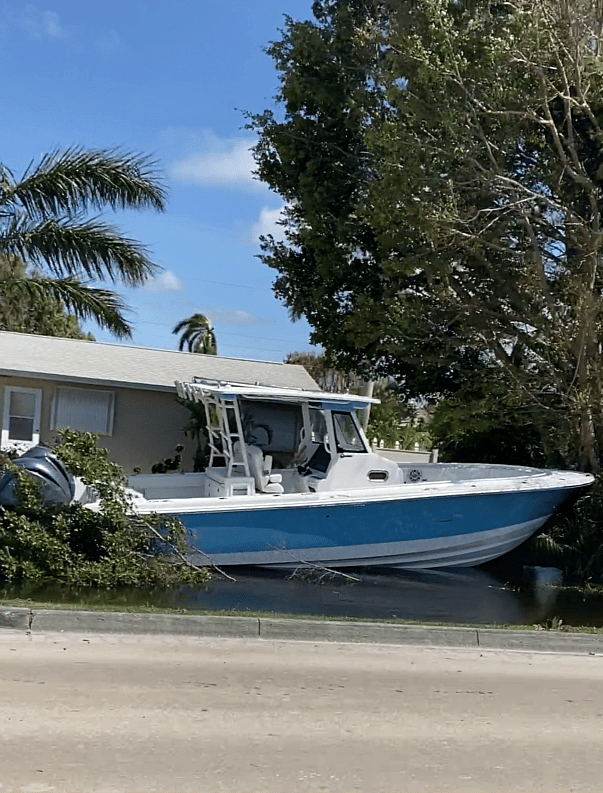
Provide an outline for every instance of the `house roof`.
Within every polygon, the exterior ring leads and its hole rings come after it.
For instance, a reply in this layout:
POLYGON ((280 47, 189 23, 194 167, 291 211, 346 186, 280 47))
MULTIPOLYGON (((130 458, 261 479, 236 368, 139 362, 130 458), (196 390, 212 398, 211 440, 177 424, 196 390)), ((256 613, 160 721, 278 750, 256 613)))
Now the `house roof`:
POLYGON ((192 381, 195 377, 266 386, 315 389, 319 386, 301 365, 297 365, 195 354, 191 353, 8 332, 0 332, 0 375, 24 377, 78 383, 127 387, 152 390, 171 391, 175 389, 175 381, 187 380, 192 381))

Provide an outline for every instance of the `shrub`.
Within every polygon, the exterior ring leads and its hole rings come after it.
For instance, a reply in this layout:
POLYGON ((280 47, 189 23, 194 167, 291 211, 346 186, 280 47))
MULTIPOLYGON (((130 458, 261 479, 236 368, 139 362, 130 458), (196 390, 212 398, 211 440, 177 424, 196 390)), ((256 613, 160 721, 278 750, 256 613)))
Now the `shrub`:
POLYGON ((593 485, 575 504, 566 504, 543 533, 534 538, 534 549, 537 555, 537 563, 554 565, 563 571, 565 583, 603 583, 603 474, 598 474, 593 485))
POLYGON ((8 582, 33 581, 55 581, 76 585, 112 587, 123 585, 164 585, 205 582, 209 577, 208 571, 186 564, 181 555, 186 550, 186 532, 180 521, 171 517, 152 515, 142 518, 134 513, 125 486, 127 481, 123 469, 109 459, 107 450, 98 448, 95 434, 65 430, 53 450, 71 472, 98 492, 101 503, 99 511, 92 511, 77 503, 64 506, 42 505, 35 480, 22 469, 7 463, 17 479, 18 509, 0 507, 0 579, 8 582))

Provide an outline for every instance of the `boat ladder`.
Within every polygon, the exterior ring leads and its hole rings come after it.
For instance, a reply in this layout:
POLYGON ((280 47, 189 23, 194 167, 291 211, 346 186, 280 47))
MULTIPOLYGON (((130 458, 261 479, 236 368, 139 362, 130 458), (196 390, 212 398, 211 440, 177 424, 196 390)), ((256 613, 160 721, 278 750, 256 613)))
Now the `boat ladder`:
POLYGON ((249 477, 250 471, 247 456, 243 452, 245 445, 238 400, 234 398, 229 398, 215 394, 205 394, 203 400, 206 410, 210 452, 209 467, 213 467, 215 457, 224 457, 228 476, 239 474, 249 477), (239 455, 235 454, 234 447, 238 440, 240 447, 239 455))

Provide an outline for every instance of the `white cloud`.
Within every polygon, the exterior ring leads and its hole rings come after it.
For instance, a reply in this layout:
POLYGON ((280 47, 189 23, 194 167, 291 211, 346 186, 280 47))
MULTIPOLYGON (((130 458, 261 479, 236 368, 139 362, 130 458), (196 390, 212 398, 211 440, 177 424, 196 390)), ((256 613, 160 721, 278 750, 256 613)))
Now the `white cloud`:
POLYGON ((252 312, 244 310, 233 310, 214 308, 202 311, 205 314, 211 317, 213 323, 236 325, 252 325, 263 324, 267 321, 252 312))
POLYGON ((171 129, 166 131, 165 136, 168 141, 173 144, 180 142, 189 150, 188 154, 174 162, 170 169, 171 176, 177 180, 209 185, 265 187, 254 178, 252 173, 256 166, 251 151, 254 142, 253 138, 220 138, 210 131, 205 130, 197 133, 186 130, 171 129))
POLYGON ((4 8, 4 21, 6 25, 14 27, 24 32, 33 40, 40 40, 44 38, 55 39, 63 39, 67 37, 67 33, 60 21, 59 17, 55 12, 48 10, 41 10, 36 6, 32 4, 27 4, 22 12, 14 12, 6 6, 4 8))
POLYGON ((278 225, 278 221, 284 216, 282 214, 285 205, 275 209, 271 209, 264 207, 261 211, 259 217, 253 225, 251 229, 252 242, 257 242, 260 236, 267 236, 271 234, 276 240, 280 240, 284 239, 284 230, 282 226, 278 225))
POLYGON ((149 291, 159 292, 176 291, 182 290, 183 286, 179 278, 170 270, 165 270, 145 284, 145 288, 149 291))
POLYGON ((110 54, 117 51, 125 49, 125 46, 118 33, 113 29, 104 32, 96 38, 95 46, 98 51, 104 54, 110 54))
POLYGON ((30 3, 23 6, 21 10, 14 9, 5 2, 0 8, 0 32, 7 32, 13 30, 21 31, 33 41, 52 40, 63 40, 72 43, 79 42, 80 47, 84 47, 88 51, 93 49, 100 54, 109 55, 126 48, 116 29, 90 29, 80 25, 64 24, 56 12, 49 10, 43 10, 30 3))

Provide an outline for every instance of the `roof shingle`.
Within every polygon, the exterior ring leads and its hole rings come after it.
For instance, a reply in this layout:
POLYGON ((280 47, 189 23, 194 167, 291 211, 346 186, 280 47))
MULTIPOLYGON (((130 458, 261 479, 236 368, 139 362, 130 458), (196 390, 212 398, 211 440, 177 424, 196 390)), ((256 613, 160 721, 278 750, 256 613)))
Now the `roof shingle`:
POLYGON ((242 383, 308 389, 318 389, 317 384, 302 366, 287 364, 195 354, 191 353, 7 332, 0 332, 0 374, 92 384, 102 384, 153 390, 172 391, 176 380, 192 380, 197 377, 242 383))

